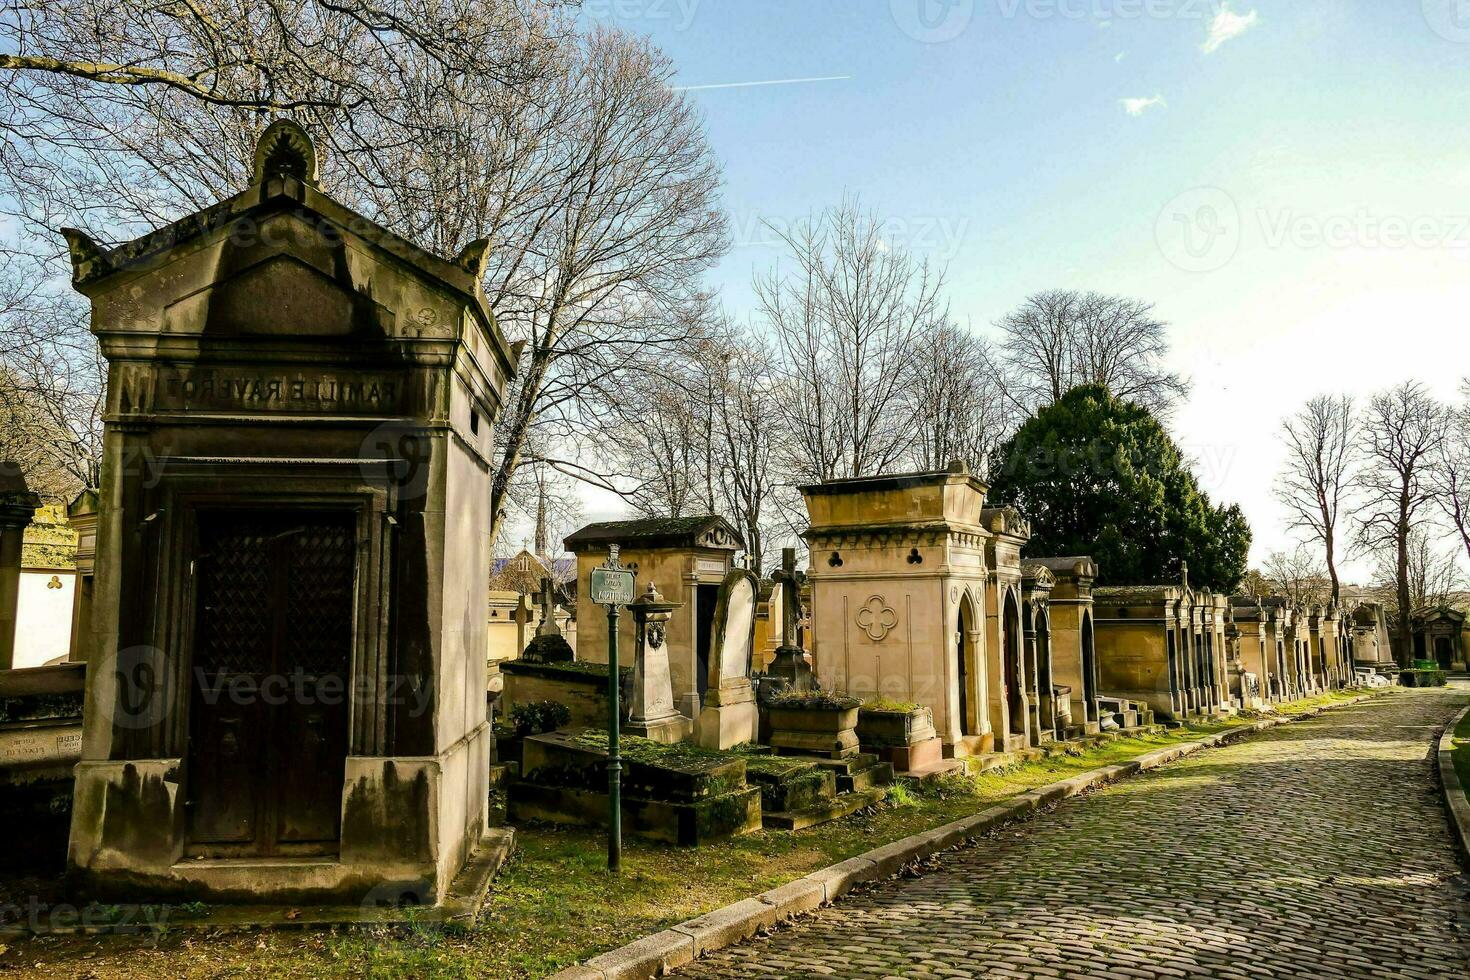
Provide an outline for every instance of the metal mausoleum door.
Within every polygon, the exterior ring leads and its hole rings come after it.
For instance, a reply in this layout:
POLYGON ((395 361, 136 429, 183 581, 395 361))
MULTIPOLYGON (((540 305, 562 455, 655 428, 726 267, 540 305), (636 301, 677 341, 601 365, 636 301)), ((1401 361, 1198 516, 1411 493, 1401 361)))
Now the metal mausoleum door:
POLYGON ((191 853, 224 856, 333 853, 339 844, 341 796, 348 740, 356 551, 354 515, 349 512, 200 511, 196 561, 196 621, 190 678, 191 708, 187 775, 191 853))

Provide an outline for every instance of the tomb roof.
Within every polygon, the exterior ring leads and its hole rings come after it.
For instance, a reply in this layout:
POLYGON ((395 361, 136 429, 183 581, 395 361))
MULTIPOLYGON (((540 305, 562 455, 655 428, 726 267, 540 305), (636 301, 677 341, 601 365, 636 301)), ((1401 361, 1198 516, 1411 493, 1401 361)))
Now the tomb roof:
POLYGON ((237 194, 128 241, 111 245, 101 244, 79 229, 63 228, 72 264, 74 288, 90 296, 106 293, 105 283, 117 276, 134 277, 157 269, 196 242, 204 246, 223 238, 255 241, 265 237, 260 228, 273 215, 287 213, 365 244, 384 263, 412 269, 419 280, 428 281, 462 304, 486 329, 506 373, 514 373, 516 353, 500 331, 483 292, 482 277, 490 243, 484 239, 468 244, 455 258, 447 258, 416 245, 319 189, 316 150, 304 129, 292 120, 278 119, 260 134, 250 184, 237 194))
POLYGON ((1098 601, 1107 600, 1129 602, 1159 602, 1181 598, 1183 594, 1182 587, 1175 585, 1117 585, 1096 587, 1093 594, 1098 601))
POLYGON ((993 532, 1023 538, 1029 538, 1031 533, 1029 524, 1017 508, 1008 506, 986 507, 981 510, 981 522, 993 532))
POLYGON ((798 487, 800 492, 808 496, 816 496, 871 491, 895 490, 961 481, 974 485, 982 492, 988 492, 989 486, 977 476, 970 473, 967 464, 955 463, 943 470, 834 479, 798 487))
POLYGON ((1058 577, 1076 578, 1081 577, 1096 577, 1098 570, 1096 562, 1089 556, 1069 556, 1065 557, 1046 557, 1023 560, 1023 569, 1028 562, 1034 562, 1045 567, 1058 577))
POLYGON ((657 517, 592 523, 564 538, 564 544, 568 551, 587 551, 594 545, 617 544, 629 547, 685 547, 718 548, 732 551, 744 548, 744 541, 738 531, 723 518, 716 515, 702 515, 688 517, 666 518, 657 517))

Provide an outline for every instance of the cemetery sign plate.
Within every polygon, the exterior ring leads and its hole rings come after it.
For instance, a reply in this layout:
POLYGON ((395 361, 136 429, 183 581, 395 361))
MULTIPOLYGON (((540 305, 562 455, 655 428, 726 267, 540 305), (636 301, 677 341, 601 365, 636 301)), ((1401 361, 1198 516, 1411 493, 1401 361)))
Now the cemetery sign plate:
POLYGON ((629 570, 598 567, 591 570, 589 587, 592 603, 603 605, 629 605, 636 599, 634 574, 629 570))

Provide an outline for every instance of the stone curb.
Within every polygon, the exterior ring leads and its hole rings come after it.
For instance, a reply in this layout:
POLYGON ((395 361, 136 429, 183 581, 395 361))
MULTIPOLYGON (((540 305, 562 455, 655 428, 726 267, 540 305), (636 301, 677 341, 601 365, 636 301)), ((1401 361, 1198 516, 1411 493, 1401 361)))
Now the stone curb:
MULTIPOLYGON (((792 882, 677 925, 555 973, 549 980, 642 980, 663 975, 711 951, 738 943, 779 922, 835 902, 858 884, 890 878, 908 864, 963 845, 966 841, 1031 815, 1045 807, 1090 790, 1172 762, 1206 748, 1228 744, 1258 732, 1372 698, 1369 693, 1332 705, 1259 721, 1185 743, 1154 750, 1129 761, 1100 768, 1031 790, 973 815, 894 842, 807 875, 792 882)), ((1462 823, 1462 833, 1470 826, 1462 823)))
POLYGON ((1470 862, 1470 800, 1466 798, 1467 788, 1461 782, 1453 764, 1453 744, 1455 728, 1470 714, 1470 706, 1466 706, 1448 723, 1438 742, 1438 763, 1445 803, 1462 855, 1470 862))

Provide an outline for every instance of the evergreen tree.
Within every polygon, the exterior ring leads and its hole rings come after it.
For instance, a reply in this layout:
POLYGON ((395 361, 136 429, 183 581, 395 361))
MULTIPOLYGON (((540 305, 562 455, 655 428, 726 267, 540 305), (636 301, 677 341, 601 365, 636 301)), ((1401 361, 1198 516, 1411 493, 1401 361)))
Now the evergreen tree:
POLYGON ((1115 398, 1104 386, 1086 385, 1075 388, 1027 421, 1012 438, 997 449, 992 471, 991 499, 1000 504, 1013 504, 1031 521, 1033 536, 1027 550, 1030 555, 1091 555, 1099 564, 1100 581, 1113 584, 1155 584, 1177 580, 1182 562, 1187 562, 1192 585, 1226 593, 1236 588, 1245 572, 1252 532, 1238 506, 1217 507, 1200 488, 1181 451, 1147 408, 1115 398))

